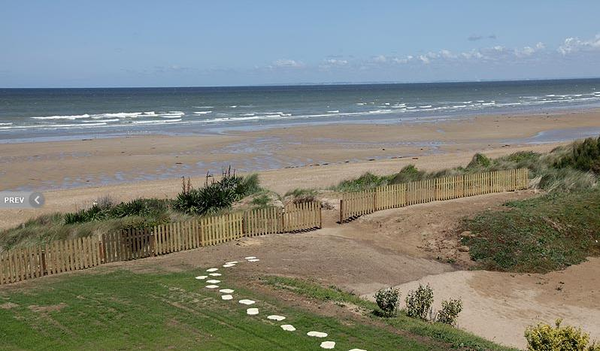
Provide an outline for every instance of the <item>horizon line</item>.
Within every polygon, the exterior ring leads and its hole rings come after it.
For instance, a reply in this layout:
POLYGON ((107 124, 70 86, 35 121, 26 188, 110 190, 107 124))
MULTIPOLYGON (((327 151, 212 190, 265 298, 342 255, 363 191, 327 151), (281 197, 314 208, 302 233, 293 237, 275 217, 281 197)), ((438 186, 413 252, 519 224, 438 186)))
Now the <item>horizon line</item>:
POLYGON ((81 86, 75 87, 0 87, 0 89, 8 90, 9 89, 66 89, 150 89, 173 88, 241 88, 264 87, 284 87, 307 86, 366 85, 399 85, 422 84, 441 84, 464 83, 509 82, 546 81, 590 80, 599 80, 600 76, 595 77, 580 77, 558 78, 533 78, 511 79, 491 79, 469 80, 445 80, 423 81, 405 82, 407 81, 377 81, 355 82, 318 82, 296 83, 271 83, 259 84, 237 85, 208 85, 186 86, 111 86, 85 87, 81 86))

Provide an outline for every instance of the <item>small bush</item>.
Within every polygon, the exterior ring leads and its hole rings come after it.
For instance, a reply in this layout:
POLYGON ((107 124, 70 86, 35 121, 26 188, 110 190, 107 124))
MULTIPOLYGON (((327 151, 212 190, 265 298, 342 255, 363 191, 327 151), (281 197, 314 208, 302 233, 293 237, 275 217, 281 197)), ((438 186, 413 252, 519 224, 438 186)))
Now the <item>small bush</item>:
POLYGON ((459 314, 462 310, 462 301, 459 299, 450 299, 442 302, 442 309, 437 313, 436 321, 442 323, 450 325, 454 325, 455 324, 459 314))
POLYGON ((596 139, 592 138, 585 139, 583 142, 577 142, 573 144, 571 152, 565 155, 555 163, 555 167, 562 168, 571 167, 585 172, 590 171, 600 175, 600 137, 596 139))
POLYGON ((420 171, 413 165, 407 165, 401 169, 401 171, 394 175, 390 182, 392 184, 406 183, 409 182, 422 180, 426 174, 424 171, 420 171))
POLYGON ((482 154, 478 153, 476 153, 473 157, 469 164, 467 165, 467 169, 478 168, 486 168, 491 166, 492 162, 488 157, 482 154))
POLYGON ((346 180, 339 183, 335 190, 342 191, 358 191, 370 189, 386 184, 389 178, 387 177, 378 176, 369 172, 366 172, 359 177, 354 179, 346 180))
POLYGON ((222 173, 221 179, 217 181, 213 180, 209 181, 210 176, 208 176, 204 187, 200 188, 193 188, 187 185, 185 190, 178 194, 177 198, 173 202, 173 208, 180 212, 191 215, 197 215, 212 214, 224 209, 230 208, 234 202, 260 191, 258 176, 256 174, 245 177, 238 176, 230 170, 222 173))
POLYGON ((581 329, 570 326, 562 327, 561 325, 562 319, 557 319, 554 327, 545 323, 539 323, 538 325, 528 327, 525 332, 525 336, 528 344, 528 350, 533 351, 575 350, 580 351, 600 351, 600 345, 593 343, 590 346, 590 339, 589 334, 585 333, 581 329))
POLYGON ((417 318, 426 319, 431 312, 431 307, 433 303, 433 291, 429 285, 424 286, 420 284, 416 291, 411 291, 406 298, 406 306, 407 310, 406 312, 409 317, 417 318))
POLYGON ((268 195, 264 194, 261 195, 256 197, 252 199, 251 204, 257 206, 261 207, 265 207, 270 203, 270 199, 268 195))
POLYGON ((397 312, 399 301, 400 295, 399 290, 391 287, 389 288, 381 289, 375 293, 375 298, 376 302, 379 308, 383 311, 384 315, 389 316, 394 316, 397 312))

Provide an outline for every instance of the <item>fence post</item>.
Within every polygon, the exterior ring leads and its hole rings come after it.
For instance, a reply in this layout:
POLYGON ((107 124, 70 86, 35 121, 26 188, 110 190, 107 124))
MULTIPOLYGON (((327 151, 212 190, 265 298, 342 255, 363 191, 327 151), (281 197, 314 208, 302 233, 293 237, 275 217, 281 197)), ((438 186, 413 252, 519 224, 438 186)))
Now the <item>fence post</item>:
POLYGON ((46 260, 46 252, 45 248, 40 250, 40 275, 42 276, 47 275, 46 260))
POLYGON ((340 199, 340 223, 343 223, 343 211, 344 213, 343 209, 344 201, 343 199, 340 199))

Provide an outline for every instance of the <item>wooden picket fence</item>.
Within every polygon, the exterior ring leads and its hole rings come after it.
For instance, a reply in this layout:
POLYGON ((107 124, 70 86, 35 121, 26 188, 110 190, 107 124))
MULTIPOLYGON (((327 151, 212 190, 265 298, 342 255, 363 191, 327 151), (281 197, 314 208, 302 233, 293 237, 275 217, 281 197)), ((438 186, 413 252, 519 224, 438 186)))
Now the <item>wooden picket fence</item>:
POLYGON ((340 223, 346 222, 363 215, 372 213, 376 211, 436 201, 446 200, 484 194, 527 189, 529 181, 528 169, 518 169, 444 177, 413 182, 382 186, 369 190, 342 194, 340 201, 340 223))
POLYGON ((31 279, 43 276, 84 269, 107 263, 145 258, 212 245, 216 245, 241 238, 280 233, 312 230, 322 227, 321 205, 320 201, 296 204, 289 204, 282 208, 266 208, 215 216, 209 216, 183 222, 172 223, 146 228, 129 229, 118 232, 106 233, 99 237, 88 237, 54 242, 33 248, 15 249, 0 253, 0 285, 31 279))

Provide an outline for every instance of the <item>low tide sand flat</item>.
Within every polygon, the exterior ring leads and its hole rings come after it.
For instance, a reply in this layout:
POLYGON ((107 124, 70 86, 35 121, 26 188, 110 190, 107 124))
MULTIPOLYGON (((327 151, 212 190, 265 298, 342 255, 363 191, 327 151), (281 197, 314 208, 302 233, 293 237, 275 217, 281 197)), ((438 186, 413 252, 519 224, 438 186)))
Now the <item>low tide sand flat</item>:
POLYGON ((328 334, 323 332, 313 331, 311 331, 307 333, 308 336, 320 338, 324 338, 328 336, 328 334))
POLYGON ((203 280, 209 277, 205 276, 198 276, 194 278, 198 280, 203 280))
POLYGON ((223 274, 217 273, 209 273, 209 276, 218 277, 222 275, 223 274))
POLYGON ((324 349, 334 349, 335 347, 335 342, 331 341, 325 341, 320 344, 320 347, 324 349))
POLYGON ((281 325, 281 328, 285 331, 289 331, 291 332, 296 330, 297 329, 293 326, 288 324, 284 325, 281 325))
POLYGON ((255 304, 255 301, 247 299, 243 299, 239 301, 240 304, 249 305, 255 304))
POLYGON ((220 283, 220 280, 216 280, 213 279, 205 281, 210 284, 216 284, 220 283))
POLYGON ((211 289, 215 289, 219 287, 218 285, 207 285, 206 288, 211 289))
POLYGON ((218 271, 218 268, 210 268, 205 271, 209 272, 214 272, 218 271))
POLYGON ((278 315, 269 315, 267 318, 267 319, 277 321, 282 321, 286 319, 286 317, 278 315))
POLYGON ((231 294, 235 291, 232 289, 222 289, 218 291, 221 293, 226 294, 231 294))
POLYGON ((247 310, 247 314, 250 315, 258 315, 259 313, 259 312, 258 308, 248 308, 247 310))
POLYGON ((233 298, 233 296, 228 294, 224 295, 221 296, 222 300, 226 300, 226 301, 234 299, 233 298))

